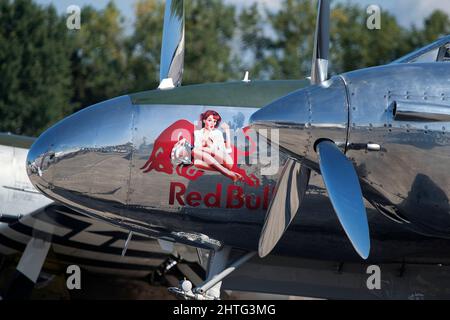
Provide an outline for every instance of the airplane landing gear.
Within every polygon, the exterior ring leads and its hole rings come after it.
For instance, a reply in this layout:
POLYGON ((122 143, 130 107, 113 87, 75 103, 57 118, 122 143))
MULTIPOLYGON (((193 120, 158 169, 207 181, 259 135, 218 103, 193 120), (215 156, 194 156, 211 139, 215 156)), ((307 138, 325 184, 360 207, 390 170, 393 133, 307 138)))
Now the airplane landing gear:
POLYGON ((192 283, 187 280, 181 281, 179 287, 175 287, 169 288, 169 292, 174 294, 181 299, 192 300, 219 300, 222 282, 225 277, 226 277, 254 256, 256 252, 247 253, 239 258, 229 266, 227 268, 227 265, 232 247, 225 247, 220 250, 215 251, 211 254, 208 265, 208 275, 206 280, 204 283, 193 289, 192 283))
POLYGON ((158 285, 165 284, 167 281, 166 276, 172 269, 176 267, 181 260, 181 258, 174 256, 172 256, 167 259, 149 276, 149 280, 150 284, 158 285))

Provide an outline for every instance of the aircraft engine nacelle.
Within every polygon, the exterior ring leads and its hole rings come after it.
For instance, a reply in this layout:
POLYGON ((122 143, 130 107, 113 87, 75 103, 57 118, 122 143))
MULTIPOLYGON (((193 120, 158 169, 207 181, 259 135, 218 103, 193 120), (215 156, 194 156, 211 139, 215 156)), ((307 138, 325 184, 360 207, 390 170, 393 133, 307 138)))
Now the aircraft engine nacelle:
POLYGON ((112 203, 119 204, 127 203, 131 158, 133 147, 132 143, 133 111, 130 97, 124 96, 112 100, 100 103, 80 111, 58 123, 42 134, 33 145, 28 154, 27 163, 27 169, 30 179, 36 188, 51 198, 74 208, 81 209, 90 207, 94 210, 102 211, 102 207, 112 203))
MULTIPOLYGON (((193 239, 196 245, 218 246, 217 242, 202 236, 213 231, 200 218, 208 217, 212 222, 223 223, 224 219, 231 221, 237 215, 251 223, 256 238, 267 210, 283 158, 277 151, 258 153, 257 135, 247 127, 250 116, 258 109, 249 107, 239 107, 149 102, 139 102, 136 96, 130 95, 103 102, 85 109, 61 121, 41 135, 29 151, 27 162, 27 168, 30 179, 37 188, 49 197, 83 213, 150 235, 188 243, 193 239), (203 139, 204 121, 200 118, 206 114, 218 121, 207 139, 203 139), (206 151, 214 148, 213 152, 198 152, 202 140, 206 151)), ((169 93, 154 91, 148 93, 148 97, 164 95, 169 93)), ((174 96, 184 89, 174 89, 170 93, 174 96)))
MULTIPOLYGON (((335 143, 353 164, 358 175, 364 196, 382 213, 395 222, 409 225, 417 231, 430 235, 448 237, 450 233, 450 170, 450 144, 448 136, 450 125, 450 89, 449 85, 450 63, 395 63, 388 65, 360 70, 336 76, 320 84, 297 91, 272 103, 258 111, 252 116, 251 123, 254 128, 280 129, 280 146, 299 161, 320 172, 317 146, 321 141, 329 140, 335 143)), ((334 170, 337 174, 341 169, 334 164, 334 170)), ((346 190, 336 190, 345 196, 346 190)))

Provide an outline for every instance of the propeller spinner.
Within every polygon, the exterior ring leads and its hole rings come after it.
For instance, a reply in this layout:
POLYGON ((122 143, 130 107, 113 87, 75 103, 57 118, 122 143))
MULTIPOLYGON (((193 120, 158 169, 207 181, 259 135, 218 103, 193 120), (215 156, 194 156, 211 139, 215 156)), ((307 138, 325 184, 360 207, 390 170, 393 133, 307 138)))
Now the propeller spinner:
MULTIPOLYGON (((334 81, 328 80, 330 0, 321 0, 319 4, 311 76, 311 83, 316 86, 301 90, 278 100, 255 113, 250 120, 254 128, 280 129, 280 146, 302 159, 306 158, 313 163, 318 163, 327 191, 339 220, 356 251, 364 259, 368 258, 370 250, 370 240, 368 224, 361 189, 356 171, 351 163, 333 141, 346 145, 348 122, 348 111, 345 83, 340 78, 334 81), (310 144, 316 141, 316 145, 310 144)), ((283 169, 266 216, 259 243, 259 256, 264 257, 272 251, 300 209, 309 181, 311 169, 291 158, 286 163, 283 169)))

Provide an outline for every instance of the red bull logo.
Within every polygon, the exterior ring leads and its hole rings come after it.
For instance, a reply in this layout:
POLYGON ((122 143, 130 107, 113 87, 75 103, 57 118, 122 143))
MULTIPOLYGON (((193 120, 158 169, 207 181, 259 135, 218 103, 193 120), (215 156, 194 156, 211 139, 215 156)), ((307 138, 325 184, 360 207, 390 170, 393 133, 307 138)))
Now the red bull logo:
POLYGON ((250 210, 255 210, 262 209, 267 210, 269 206, 271 190, 271 187, 268 185, 264 187, 262 195, 252 194, 245 194, 244 190, 241 186, 233 185, 229 185, 226 190, 224 197, 222 184, 217 184, 216 188, 213 192, 203 195, 199 192, 188 192, 185 184, 173 182, 170 185, 169 204, 174 205, 189 206, 194 208, 202 206, 209 208, 216 208, 239 209, 244 207, 250 210))
POLYGON ((195 180, 202 176, 205 173, 193 166, 176 166, 175 168, 171 161, 171 152, 176 143, 178 142, 180 135, 192 142, 195 125, 186 120, 179 120, 163 131, 155 141, 153 150, 148 160, 141 169, 145 173, 153 171, 162 172, 171 175, 175 173, 190 180, 195 180))
POLYGON ((171 175, 175 174, 191 181, 197 180, 207 172, 217 172, 230 179, 231 185, 225 189, 226 198, 222 199, 222 184, 217 184, 215 192, 203 196, 198 192, 191 192, 187 194, 185 184, 172 182, 170 186, 169 203, 173 205, 177 205, 196 207, 202 205, 206 207, 215 207, 219 206, 234 209, 245 207, 252 209, 268 208, 271 186, 267 186, 248 195, 244 194, 244 189, 238 184, 243 184, 256 189, 260 189, 261 185, 258 177, 239 167, 238 160, 251 155, 257 151, 257 143, 250 137, 249 128, 240 129, 245 140, 246 150, 242 150, 232 143, 229 127, 226 123, 221 124, 221 117, 217 112, 210 110, 202 114, 200 118, 202 125, 201 129, 188 120, 178 120, 162 132, 154 142, 154 147, 150 156, 145 164, 141 169, 145 174, 153 171, 171 175))

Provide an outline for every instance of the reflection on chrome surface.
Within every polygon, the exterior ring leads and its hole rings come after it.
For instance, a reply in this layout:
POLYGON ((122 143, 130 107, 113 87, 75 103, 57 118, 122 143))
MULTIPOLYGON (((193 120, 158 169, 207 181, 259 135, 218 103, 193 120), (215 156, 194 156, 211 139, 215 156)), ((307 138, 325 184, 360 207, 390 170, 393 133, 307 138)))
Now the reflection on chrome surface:
POLYGON ((362 184, 364 196, 385 215, 396 221, 413 226, 422 233, 446 238, 450 237, 450 158, 449 119, 450 109, 448 79, 450 64, 394 64, 351 72, 332 79, 320 85, 300 90, 277 101, 255 113, 251 120, 255 128, 280 128, 280 145, 293 156, 304 161, 314 169, 318 170, 316 153, 313 147, 322 139, 330 139, 346 150, 346 155, 353 161, 362 184), (377 148, 367 148, 373 145, 377 148))
MULTIPOLYGON (((450 233, 450 180, 449 169, 450 157, 449 122, 398 121, 391 107, 394 101, 408 100, 415 105, 424 102, 449 107, 450 88, 446 87, 450 66, 434 64, 426 65, 407 65, 397 64, 345 74, 332 79, 323 84, 294 92, 252 115, 256 110, 251 108, 215 107, 230 124, 240 127, 248 125, 250 117, 257 128, 280 130, 279 141, 284 151, 306 161, 314 169, 318 169, 315 148, 316 142, 324 138, 332 140, 345 150, 348 158, 353 161, 361 183, 364 195, 382 214, 399 223, 407 225, 424 234, 448 238, 450 233), (427 76, 426 90, 412 91, 418 79, 427 76), (359 146, 380 145, 375 151, 359 146)), ((119 223, 141 223, 156 232, 163 232, 163 227, 181 233, 189 222, 189 232, 196 236, 214 229, 210 225, 202 223, 205 217, 217 224, 231 221, 237 213, 255 229, 261 228, 265 213, 261 200, 268 197, 263 187, 274 186, 279 175, 258 177, 263 183, 259 189, 245 184, 234 186, 227 177, 207 171, 196 181, 174 174, 170 175, 154 171, 143 174, 142 169, 152 152, 159 135, 172 124, 181 119, 194 123, 200 113, 212 107, 180 105, 133 105, 127 95, 88 108, 62 121, 44 133, 31 148, 27 161, 28 173, 33 184, 51 198, 62 202, 71 207, 119 223), (204 200, 207 193, 221 192, 223 204, 230 188, 237 190, 238 194, 260 202, 258 210, 251 210, 251 201, 235 199, 241 206, 235 212, 223 206, 211 213, 204 200), (171 186, 183 191, 183 196, 198 197, 197 192, 202 195, 199 207, 170 203, 171 186)), ((249 165, 244 168, 251 174, 260 172, 258 165, 249 165)), ((168 232, 168 236, 178 237, 168 232)))
MULTIPOLYGON (((68 193, 77 194, 77 198, 101 199, 126 204, 127 189, 129 178, 129 163, 131 159, 133 149, 132 140, 132 130, 133 110, 129 97, 125 96, 92 106, 77 113, 60 122, 45 132, 30 149, 27 160, 28 173, 33 184, 39 189, 55 200, 64 201, 68 193)), ((77 199, 71 199, 75 204, 77 199)))

